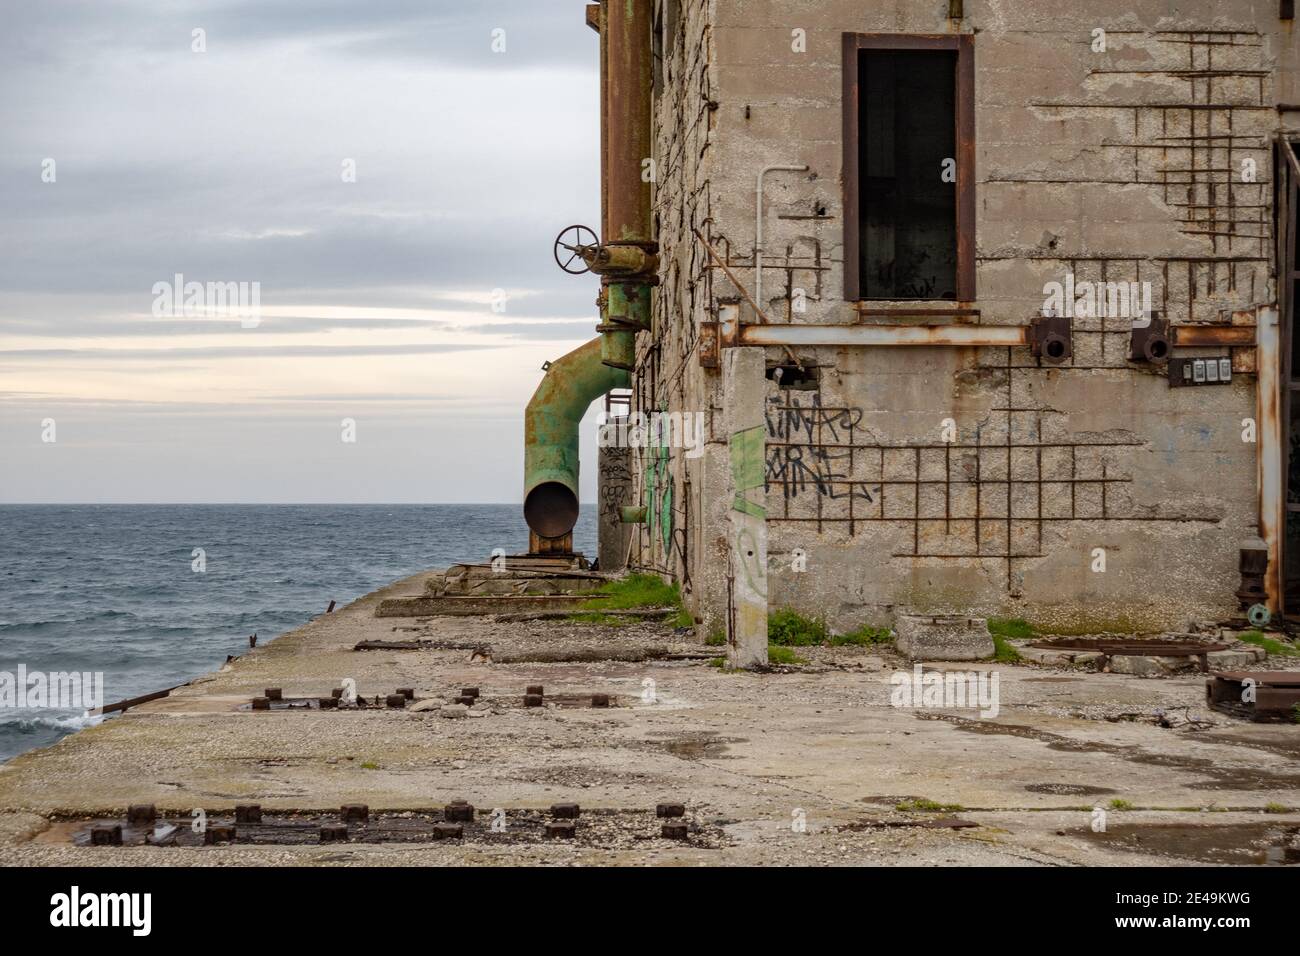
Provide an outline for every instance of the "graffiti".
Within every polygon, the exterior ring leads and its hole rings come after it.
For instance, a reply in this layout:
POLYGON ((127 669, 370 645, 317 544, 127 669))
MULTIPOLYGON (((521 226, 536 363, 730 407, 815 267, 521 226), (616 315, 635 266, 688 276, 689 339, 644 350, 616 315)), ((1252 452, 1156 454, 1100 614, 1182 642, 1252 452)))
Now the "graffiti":
POLYGON ((863 416, 862 408, 824 408, 818 393, 806 407, 797 399, 769 398, 765 414, 768 437, 773 440, 766 450, 765 487, 778 487, 786 501, 811 491, 824 498, 851 497, 869 503, 875 502, 875 489, 864 483, 850 480, 853 458, 852 437, 863 416))

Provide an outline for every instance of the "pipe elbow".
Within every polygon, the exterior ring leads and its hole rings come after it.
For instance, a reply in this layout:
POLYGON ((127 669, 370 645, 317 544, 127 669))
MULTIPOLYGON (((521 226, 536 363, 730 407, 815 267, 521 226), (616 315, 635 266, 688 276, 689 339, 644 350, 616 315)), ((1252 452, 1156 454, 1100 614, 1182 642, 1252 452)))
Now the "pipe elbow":
POLYGON ((591 403, 614 388, 626 386, 631 378, 628 370, 607 366, 602 361, 602 340, 598 336, 552 363, 527 406, 525 414, 525 469, 524 514, 529 528, 541 537, 558 538, 572 531, 578 517, 579 425, 591 403))

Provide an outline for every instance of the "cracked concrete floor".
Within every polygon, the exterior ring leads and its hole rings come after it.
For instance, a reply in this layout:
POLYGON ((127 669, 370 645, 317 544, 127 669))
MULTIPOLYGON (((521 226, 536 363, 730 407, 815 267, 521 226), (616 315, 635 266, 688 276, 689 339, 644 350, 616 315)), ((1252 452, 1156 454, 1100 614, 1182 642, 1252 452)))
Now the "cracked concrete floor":
POLYGON ((801 650, 812 665, 790 673, 728 674, 701 660, 601 661, 600 654, 707 650, 657 623, 609 627, 561 622, 499 623, 487 618, 375 619, 380 598, 420 593, 426 575, 416 575, 313 621, 174 693, 0 766, 0 864, 299 864, 1084 865, 1295 862, 1300 811, 1300 726, 1247 724, 1206 710, 1201 676, 1155 680, 994 664, 1000 680, 1000 714, 984 720, 973 710, 912 710, 890 707, 890 675, 909 666, 886 652, 857 648, 801 650), (331 811, 345 803, 366 802, 372 810, 433 810, 456 798, 511 812, 575 800, 587 811, 623 811, 627 826, 572 842, 500 840, 476 831, 463 840, 414 845, 330 844, 321 846, 75 847, 65 818, 120 815, 128 804, 147 803, 187 819, 197 807, 214 817, 252 801, 270 810, 331 811), (282 687, 286 697, 324 697, 349 676, 367 697, 414 686, 417 699, 451 697, 463 686, 479 686, 487 714, 450 720, 436 711, 253 711, 240 708, 266 687, 282 687), (684 844, 658 837, 655 804, 682 801, 699 832, 684 844), (523 689, 540 682, 549 697, 611 693, 613 707, 521 707, 523 689), (1207 717, 1212 727, 1166 729, 1141 720, 1107 718, 1156 710, 1207 717), (981 826, 961 830, 862 826, 865 821, 917 821, 954 814, 981 826), (364 639, 443 641, 454 648, 355 652, 352 646, 364 639), (489 644, 495 657, 570 657, 569 662, 492 663, 468 647, 489 644), (1108 811, 1106 833, 1092 832, 1093 809, 1114 799, 1133 808, 1108 811), (962 807, 934 814, 894 809, 908 799, 962 807))

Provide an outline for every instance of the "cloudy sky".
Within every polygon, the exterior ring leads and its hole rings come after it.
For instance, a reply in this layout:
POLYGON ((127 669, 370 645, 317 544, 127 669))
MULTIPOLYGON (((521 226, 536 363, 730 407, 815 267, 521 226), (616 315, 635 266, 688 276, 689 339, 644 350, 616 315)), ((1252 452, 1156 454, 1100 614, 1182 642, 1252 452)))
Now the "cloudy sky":
MULTIPOLYGON (((562 274, 551 259, 551 243, 563 225, 599 220, 597 36, 584 25, 581 0, 0 0, 0 502, 514 502, 522 495, 522 410, 541 376, 540 366, 594 336, 596 280, 562 274), (256 327, 225 310, 157 316, 155 286, 188 281, 259 283, 261 314, 256 327), (342 441, 344 418, 355 420, 355 443, 342 441)), ((587 426, 583 498, 594 498, 594 469, 587 426)))

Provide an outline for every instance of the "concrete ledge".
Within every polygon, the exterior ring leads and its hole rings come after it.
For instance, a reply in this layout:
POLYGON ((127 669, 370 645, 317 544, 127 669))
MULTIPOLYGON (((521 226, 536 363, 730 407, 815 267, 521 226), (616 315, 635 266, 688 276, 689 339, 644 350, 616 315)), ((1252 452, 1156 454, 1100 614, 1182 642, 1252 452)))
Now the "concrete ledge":
POLYGON ((575 594, 571 595, 544 595, 456 596, 393 598, 383 600, 376 609, 375 617, 469 616, 576 608, 579 604, 590 599, 589 595, 575 594))
POLYGON ((958 661, 980 660, 993 656, 995 648, 985 619, 960 615, 925 615, 899 614, 896 623, 896 648, 911 660, 958 661))

